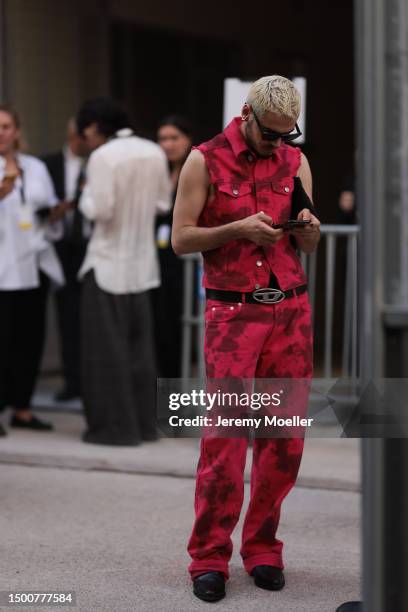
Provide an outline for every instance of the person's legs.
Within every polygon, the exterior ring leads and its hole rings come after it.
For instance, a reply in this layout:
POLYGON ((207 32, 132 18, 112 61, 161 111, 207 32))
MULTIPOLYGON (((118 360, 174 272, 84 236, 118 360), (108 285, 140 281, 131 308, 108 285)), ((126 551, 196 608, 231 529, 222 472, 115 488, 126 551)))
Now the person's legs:
POLYGON ((178 270, 166 267, 162 267, 162 285, 151 292, 152 305, 153 309, 155 350, 158 373, 161 378, 179 378, 181 373, 182 317, 183 288, 182 281, 182 270, 180 270, 180 279, 177 274, 178 270))
POLYGON ((15 410, 9 423, 12 427, 16 427, 34 430, 48 431, 53 429, 52 425, 39 419, 31 413, 31 399, 37 380, 42 356, 45 337, 46 306, 49 282, 47 277, 41 275, 41 283, 39 288, 27 290, 14 291, 10 293, 12 312, 9 317, 9 323, 11 327, 10 343, 8 357, 8 368, 6 384, 7 388, 7 404, 15 410))
MULTIPOLYGON (((206 572, 219 571, 228 579, 228 564, 232 551, 231 534, 239 518, 244 492, 243 473, 245 465, 248 440, 244 438, 228 438, 204 437, 201 442, 201 449, 197 472, 195 503, 196 518, 188 546, 188 550, 193 560, 189 568, 192 579, 206 572)), ((205 348, 206 368, 209 385, 217 387, 217 378, 222 389, 227 379, 251 379, 254 375, 258 356, 271 323, 270 312, 264 306, 251 304, 235 305, 208 300, 206 310, 205 348)))
POLYGON ((57 394, 57 398, 69 398, 80 394, 80 298, 81 284, 76 277, 86 253, 85 244, 76 245, 64 240, 57 243, 57 249, 63 268, 67 284, 55 293, 55 300, 60 342, 60 351, 64 374, 64 389, 57 394))
MULTIPOLYGON (((301 460, 304 442, 302 438, 257 438, 254 442, 252 471, 251 476, 251 497, 243 528, 241 553, 247 573, 251 573, 256 565, 270 565, 283 569, 282 553, 283 543, 275 537, 280 517, 281 504, 295 483, 301 460)), ((256 378, 285 378, 310 379, 312 375, 312 339, 310 313, 307 295, 303 295, 275 305, 275 325, 262 350, 256 372, 256 378)), ((304 415, 307 409, 308 385, 295 383, 291 391, 293 395, 291 406, 294 414, 304 415)))
POLYGON ((178 378, 181 374, 181 359, 182 327, 181 321, 182 311, 182 298, 181 289, 176 286, 170 286, 167 291, 164 303, 161 306, 163 310, 161 322, 162 337, 161 342, 161 352, 160 357, 162 376, 166 378, 178 378))
POLYGON ((276 538, 276 532, 278 527, 282 502, 294 485, 300 464, 303 448, 303 440, 298 438, 288 439, 284 438, 268 439, 263 438, 254 440, 253 459, 251 474, 251 496, 243 528, 241 553, 246 571, 250 574, 256 565, 269 565, 283 569, 284 565, 282 557, 283 542, 276 538))
POLYGON ((118 445, 134 445, 140 443, 140 432, 138 420, 135 414, 131 364, 131 355, 129 349, 129 335, 130 331, 128 326, 129 296, 111 294, 100 289, 95 280, 93 270, 85 276, 83 281, 81 307, 81 375, 81 387, 88 430, 83 437, 84 441, 96 443, 118 445))
POLYGON ((32 395, 36 384, 44 346, 46 326, 46 308, 49 284, 48 278, 41 274, 41 286, 36 289, 14 292, 13 321, 13 338, 10 356, 10 405, 17 411, 25 411, 29 409, 32 395))
POLYGON ((197 471, 195 501, 194 505, 196 518, 188 546, 188 551, 192 559, 189 569, 192 579, 208 571, 221 571, 225 578, 229 578, 228 565, 232 552, 232 546, 231 535, 239 517, 243 501, 244 491, 243 473, 245 468, 246 454, 248 442, 246 438, 203 438, 201 442, 200 455, 197 471))
POLYGON ((76 281, 73 281, 57 291, 55 296, 57 311, 61 350, 61 358, 63 366, 65 387, 65 391, 71 395, 79 395, 80 386, 79 383, 80 359, 79 343, 80 333, 79 329, 80 325, 80 284, 76 281))
POLYGON ((131 371, 133 386, 135 419, 137 419, 142 439, 151 440, 157 438, 156 409, 156 375, 152 318, 150 297, 148 292, 131 295, 131 305, 129 327, 129 352, 131 360, 131 371))
POLYGON ((14 292, 6 291, 0 291, 0 412, 9 405, 10 368, 10 355, 12 347, 12 338, 14 326, 14 315, 13 300, 14 292))

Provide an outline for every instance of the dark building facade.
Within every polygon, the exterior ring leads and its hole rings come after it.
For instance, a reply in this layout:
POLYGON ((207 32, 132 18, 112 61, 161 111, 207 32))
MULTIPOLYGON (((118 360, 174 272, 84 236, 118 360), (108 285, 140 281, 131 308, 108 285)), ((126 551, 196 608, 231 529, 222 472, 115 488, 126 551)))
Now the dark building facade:
MULTIPOLYGON (((82 100, 93 95, 107 94, 116 96, 128 107, 141 134, 154 138, 157 121, 164 115, 175 112, 187 115, 196 126, 197 140, 209 139, 222 128, 224 79, 232 76, 249 82, 265 74, 279 73, 288 76, 301 76, 307 79, 307 138, 303 148, 310 161, 315 181, 314 191, 315 201, 324 223, 335 222, 338 196, 345 177, 353 173, 354 155, 354 113, 353 0, 332 3, 321 0, 286 0, 280 3, 261 0, 252 5, 242 1, 233 3, 220 0, 208 0, 204 3, 178 0, 168 3, 156 0, 0 0, 1 70, 0 96, 15 105, 21 114, 29 151, 38 154, 61 147, 67 118, 73 114, 82 100)), ((324 292, 322 286, 319 290, 318 310, 324 292)), ((323 266, 324 257, 319 257, 319 267, 323 266)))

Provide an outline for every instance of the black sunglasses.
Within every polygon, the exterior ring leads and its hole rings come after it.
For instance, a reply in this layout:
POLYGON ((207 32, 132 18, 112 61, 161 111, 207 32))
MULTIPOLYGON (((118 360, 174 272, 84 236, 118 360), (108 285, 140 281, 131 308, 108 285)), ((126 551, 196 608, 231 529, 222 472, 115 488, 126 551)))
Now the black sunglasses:
POLYGON ((254 110, 252 109, 253 114, 262 136, 262 139, 266 141, 274 141, 280 138, 285 142, 290 142, 296 139, 301 136, 301 132, 299 128, 297 122, 295 126, 296 132, 290 132, 282 133, 274 131, 262 125, 259 120, 254 110))

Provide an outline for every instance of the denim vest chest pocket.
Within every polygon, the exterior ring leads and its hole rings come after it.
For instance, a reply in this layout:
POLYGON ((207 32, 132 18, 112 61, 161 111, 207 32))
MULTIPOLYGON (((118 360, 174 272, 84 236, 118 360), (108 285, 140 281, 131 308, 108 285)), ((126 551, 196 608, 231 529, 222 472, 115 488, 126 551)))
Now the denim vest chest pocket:
POLYGON ((272 181, 270 185, 271 193, 275 206, 276 213, 275 214, 277 223, 283 223, 287 221, 291 218, 291 214, 292 194, 294 186, 293 180, 290 176, 279 180, 272 181))
POLYGON ((223 223, 231 222, 235 220, 241 219, 255 213, 253 193, 253 184, 248 182, 244 183, 222 182, 217 184, 217 218, 223 223))

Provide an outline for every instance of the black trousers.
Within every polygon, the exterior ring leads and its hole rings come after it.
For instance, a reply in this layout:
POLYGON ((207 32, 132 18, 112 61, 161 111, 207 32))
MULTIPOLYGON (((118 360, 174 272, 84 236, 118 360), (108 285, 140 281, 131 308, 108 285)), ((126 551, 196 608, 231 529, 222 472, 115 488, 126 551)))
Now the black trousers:
POLYGON ((55 292, 55 299, 60 342, 60 351, 66 388, 75 393, 80 393, 80 314, 81 282, 77 280, 77 274, 84 259, 87 245, 85 241, 78 243, 71 242, 66 239, 56 243, 56 249, 63 267, 66 283, 62 288, 55 292))
POLYGON ((49 283, 47 278, 42 275, 40 287, 35 289, 11 291, 0 291, 0 411, 8 406, 18 409, 28 408, 36 383, 44 346, 46 313, 46 303, 49 283))
POLYGON ((154 327, 155 349, 159 377, 166 378, 177 378, 181 376, 182 336, 183 283, 183 261, 175 255, 171 248, 158 250, 161 272, 161 285, 151 291, 151 295, 154 317, 154 327))
POLYGON ((81 389, 88 429, 85 439, 90 442, 118 445, 135 445, 144 437, 154 436, 156 432, 156 376, 153 341, 151 309, 148 292, 133 294, 116 295, 102 290, 96 283, 93 271, 89 271, 83 279, 81 306, 81 389))

